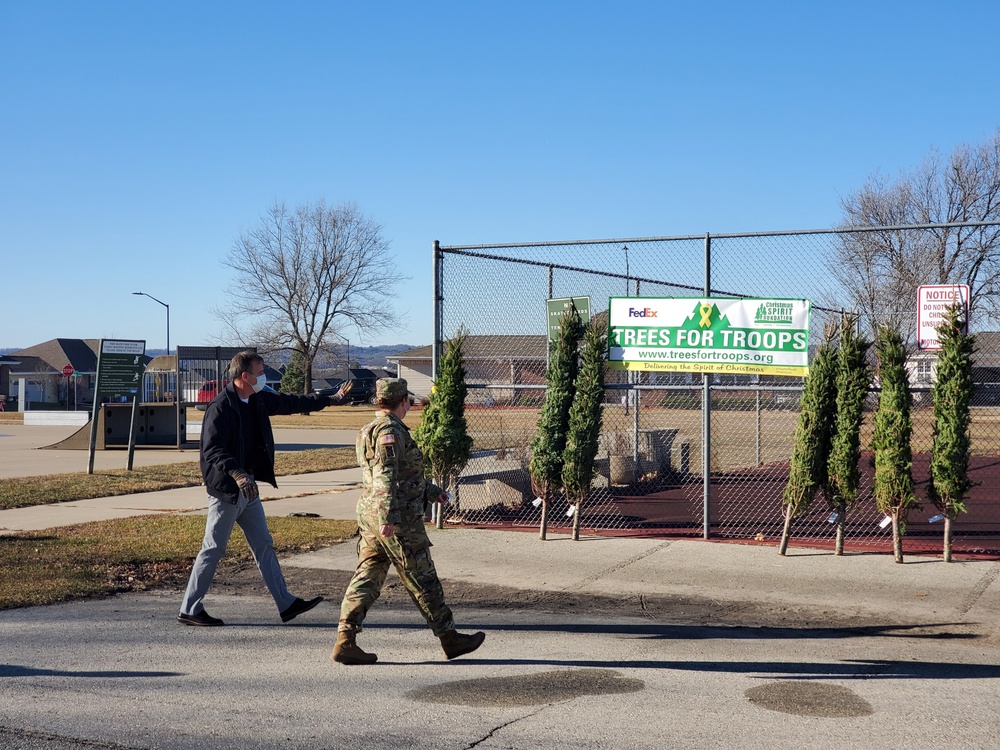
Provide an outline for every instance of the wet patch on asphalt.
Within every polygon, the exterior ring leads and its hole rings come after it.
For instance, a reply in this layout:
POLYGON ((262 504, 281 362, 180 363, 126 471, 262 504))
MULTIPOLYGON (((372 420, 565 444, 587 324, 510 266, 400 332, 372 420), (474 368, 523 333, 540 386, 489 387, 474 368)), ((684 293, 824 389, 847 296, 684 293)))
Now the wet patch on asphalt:
POLYGON ((751 703, 770 710, 802 716, 835 718, 859 717, 874 714, 871 704, 846 687, 811 681, 782 681, 770 683, 749 689, 744 693, 751 703))
POLYGON ((548 704, 586 695, 598 695, 639 692, 645 688, 644 680, 622 677, 618 671, 607 669, 579 669, 550 671, 523 675, 454 681, 409 691, 406 695, 413 700, 431 703, 480 707, 511 707, 548 704))

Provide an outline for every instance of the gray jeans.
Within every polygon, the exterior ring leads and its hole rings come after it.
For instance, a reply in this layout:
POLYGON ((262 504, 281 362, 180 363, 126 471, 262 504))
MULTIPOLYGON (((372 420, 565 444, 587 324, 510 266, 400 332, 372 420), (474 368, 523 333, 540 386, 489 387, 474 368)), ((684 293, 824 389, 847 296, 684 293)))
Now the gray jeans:
POLYGON ((230 504, 209 495, 209 506, 203 543, 194 563, 180 610, 181 614, 194 615, 204 610, 203 600, 211 585, 218 565, 225 553, 234 525, 238 524, 244 533, 264 582, 280 612, 290 607, 296 598, 288 590, 277 559, 260 499, 249 500, 241 493, 237 504, 230 504))

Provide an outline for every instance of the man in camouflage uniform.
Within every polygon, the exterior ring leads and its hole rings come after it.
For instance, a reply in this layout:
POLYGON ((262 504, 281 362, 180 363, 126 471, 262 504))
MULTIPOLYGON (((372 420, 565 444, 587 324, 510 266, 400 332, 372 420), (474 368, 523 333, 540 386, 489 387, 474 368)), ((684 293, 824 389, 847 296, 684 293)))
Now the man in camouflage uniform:
POLYGON ((447 500, 446 492, 425 479, 422 454, 402 420, 412 405, 405 379, 379 379, 376 384, 376 404, 382 413, 357 433, 356 448, 358 461, 363 471, 363 491, 356 507, 360 536, 358 565, 342 602, 337 641, 330 659, 343 664, 372 664, 378 656, 363 651, 355 641, 368 610, 380 595, 390 564, 394 565, 401 580, 431 629, 440 639, 446 658, 451 659, 476 650, 486 638, 482 631, 468 636, 457 632, 430 554, 431 544, 424 525, 425 503, 447 500))

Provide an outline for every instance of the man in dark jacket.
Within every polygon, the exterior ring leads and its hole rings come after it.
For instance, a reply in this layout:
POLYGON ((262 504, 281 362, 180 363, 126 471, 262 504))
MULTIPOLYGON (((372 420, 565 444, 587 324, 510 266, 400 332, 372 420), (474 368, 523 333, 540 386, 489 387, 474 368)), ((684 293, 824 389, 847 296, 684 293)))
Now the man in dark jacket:
POLYGON ((344 402, 350 383, 333 396, 281 394, 265 387, 263 360, 253 351, 242 351, 232 359, 229 369, 230 384, 209 404, 202 425, 200 448, 200 466, 209 497, 209 506, 203 545, 195 560, 178 617, 180 624, 201 626, 222 626, 223 620, 208 615, 203 604, 218 565, 224 555, 234 525, 239 524, 245 535, 265 584, 275 601, 282 621, 286 622, 318 605, 322 596, 306 601, 289 593, 276 556, 257 487, 257 481, 265 481, 277 488, 274 467, 274 440, 269 416, 279 414, 306 413, 344 402))

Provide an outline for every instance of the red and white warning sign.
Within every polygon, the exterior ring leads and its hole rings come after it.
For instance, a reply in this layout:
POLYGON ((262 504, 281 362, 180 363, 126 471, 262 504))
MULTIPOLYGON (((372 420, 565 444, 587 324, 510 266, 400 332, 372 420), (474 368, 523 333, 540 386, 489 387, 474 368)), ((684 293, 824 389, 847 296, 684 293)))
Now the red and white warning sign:
POLYGON ((918 301, 917 328, 918 348, 922 350, 937 350, 941 348, 936 327, 942 322, 946 309, 956 304, 962 304, 966 332, 968 330, 969 286, 964 284, 949 284, 947 285, 923 285, 918 287, 918 301))

